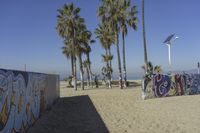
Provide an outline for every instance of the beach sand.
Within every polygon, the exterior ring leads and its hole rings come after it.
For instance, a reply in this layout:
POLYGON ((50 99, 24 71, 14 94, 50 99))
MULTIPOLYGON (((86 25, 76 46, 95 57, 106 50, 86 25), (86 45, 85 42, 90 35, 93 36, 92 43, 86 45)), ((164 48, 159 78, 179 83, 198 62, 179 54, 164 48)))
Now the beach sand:
POLYGON ((180 133, 200 133, 200 95, 190 96, 180 96, 174 97, 160 98, 145 100, 141 99, 141 86, 131 87, 127 89, 121 90, 117 88, 107 89, 103 87, 99 88, 87 89, 84 91, 81 90, 75 91, 71 88, 66 88, 66 84, 63 82, 61 82, 60 91, 61 98, 57 102, 52 108, 52 109, 45 112, 40 119, 38 119, 35 125, 29 129, 28 133, 104 133, 108 132, 115 133, 180 133))

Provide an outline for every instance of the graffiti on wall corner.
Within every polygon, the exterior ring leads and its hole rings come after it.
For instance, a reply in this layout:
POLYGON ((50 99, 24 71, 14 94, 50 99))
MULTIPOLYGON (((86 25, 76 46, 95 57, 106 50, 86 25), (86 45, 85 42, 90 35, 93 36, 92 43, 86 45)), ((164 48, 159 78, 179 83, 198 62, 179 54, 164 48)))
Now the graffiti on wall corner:
POLYGON ((189 95, 200 94, 200 74, 179 74, 169 75, 157 74, 153 74, 155 75, 151 75, 151 77, 145 77, 143 81, 142 90, 142 98, 145 99, 153 98, 158 97, 165 97, 174 96, 189 95))

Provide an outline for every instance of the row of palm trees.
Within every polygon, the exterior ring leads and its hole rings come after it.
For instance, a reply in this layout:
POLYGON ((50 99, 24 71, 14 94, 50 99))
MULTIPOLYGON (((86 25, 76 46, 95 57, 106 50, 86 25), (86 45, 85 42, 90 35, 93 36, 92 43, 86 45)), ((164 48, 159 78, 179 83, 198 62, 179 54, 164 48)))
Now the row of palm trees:
POLYGON ((125 55, 125 37, 128 33, 128 27, 130 27, 134 30, 138 29, 137 28, 137 21, 138 23, 137 12, 138 14, 136 7, 131 5, 131 0, 102 0, 102 2, 100 6, 97 11, 97 14, 100 19, 100 23, 98 28, 96 30, 96 34, 101 43, 103 48, 105 49, 105 53, 106 53, 103 57, 106 63, 107 72, 109 83, 109 87, 111 88, 110 82, 111 84, 112 66, 111 61, 113 57, 111 54, 110 49, 111 45, 114 44, 116 45, 117 55, 118 64, 119 78, 119 86, 122 90, 122 88, 127 86, 126 62, 125 55), (119 36, 121 32, 122 38, 122 57, 123 55, 122 61, 123 59, 124 84, 122 84, 122 71, 121 60, 119 42, 119 36))
MULTIPOLYGON (((115 43, 117 54, 118 65, 119 77, 119 87, 122 88, 127 86, 127 81, 125 47, 125 37, 128 33, 128 27, 136 31, 138 20, 137 16, 138 10, 137 12, 136 6, 131 6, 131 0, 101 0, 101 4, 97 10, 97 15, 100 19, 100 22, 98 26, 95 30, 96 38, 98 38, 105 52, 102 56, 104 63, 105 61, 105 67, 101 70, 103 70, 108 80, 108 85, 110 89, 111 87, 112 75, 113 71, 112 66, 112 62, 113 56, 111 52, 111 48, 115 43), (124 85, 122 79, 122 69, 119 42, 119 34, 122 38, 122 53, 123 69, 123 73, 124 85)), ((65 44, 62 49, 63 53, 67 58, 71 60, 71 64, 72 74, 74 85, 74 89, 77 90, 77 74, 76 76, 77 71, 76 64, 78 58, 80 72, 81 84, 81 88, 84 89, 84 80, 83 75, 85 70, 87 74, 87 83, 89 87, 92 82, 92 76, 90 56, 91 50, 90 44, 94 43, 95 41, 91 39, 92 34, 86 27, 84 19, 79 15, 81 9, 76 7, 72 3, 68 5, 65 4, 61 9, 58 9, 57 24, 56 28, 58 33, 63 39, 65 44), (85 60, 83 61, 84 56, 85 60)), ((144 46, 144 51, 145 69, 147 72, 147 57, 146 44, 144 20, 144 0, 142 0, 143 11, 142 11, 144 46)))
POLYGON ((80 11, 80 8, 75 7, 72 2, 71 4, 67 5, 65 4, 62 9, 58 9, 57 23, 57 27, 56 28, 59 35, 63 38, 64 42, 65 45, 62 47, 62 51, 67 57, 71 59, 71 64, 72 74, 74 85, 74 89, 77 90, 77 67, 76 69, 77 60, 78 58, 80 73, 81 83, 81 87, 84 91, 84 80, 83 76, 84 72, 84 67, 87 71, 87 75, 88 86, 91 82, 91 74, 92 74, 91 70, 91 66, 90 55, 91 49, 90 44, 94 43, 94 40, 91 39, 92 35, 92 33, 91 32, 87 30, 84 19, 79 15, 80 11), (86 57, 85 61, 83 61, 83 55, 87 56, 86 57))
POLYGON ((103 56, 102 54, 103 62, 107 63, 106 64, 106 66, 102 68, 103 75, 104 73, 106 78, 107 76, 108 81, 108 85, 110 89, 112 87, 111 83, 112 73, 113 72, 112 67, 112 63, 113 55, 111 53, 111 46, 114 42, 114 33, 109 26, 105 23, 102 24, 97 27, 99 28, 96 28, 95 32, 96 36, 100 41, 100 42, 102 46, 104 50, 105 48, 105 53, 103 56))

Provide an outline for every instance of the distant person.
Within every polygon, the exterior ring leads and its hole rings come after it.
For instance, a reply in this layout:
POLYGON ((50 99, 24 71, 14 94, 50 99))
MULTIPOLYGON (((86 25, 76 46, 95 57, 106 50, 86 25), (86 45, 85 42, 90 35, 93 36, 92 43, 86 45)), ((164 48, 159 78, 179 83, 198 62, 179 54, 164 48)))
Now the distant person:
POLYGON ((94 81, 95 83, 97 89, 99 87, 98 83, 98 79, 99 75, 95 75, 94 81))

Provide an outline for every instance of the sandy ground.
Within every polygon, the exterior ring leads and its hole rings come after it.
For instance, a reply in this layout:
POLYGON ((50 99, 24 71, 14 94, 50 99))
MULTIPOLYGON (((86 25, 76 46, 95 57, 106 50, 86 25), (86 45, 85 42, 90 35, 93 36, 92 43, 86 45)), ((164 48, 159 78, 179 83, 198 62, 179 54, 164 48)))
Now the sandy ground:
POLYGON ((62 98, 54 105, 52 109, 46 112, 42 116, 36 123, 34 126, 29 129, 29 133, 105 133, 109 132, 114 133, 181 133, 200 133, 200 95, 192 96, 184 96, 165 98, 161 98, 146 100, 141 100, 140 87, 134 87, 122 90, 116 88, 110 89, 103 88, 95 89, 88 89, 84 91, 79 90, 75 91, 71 88, 66 88, 64 83, 62 81, 60 93, 62 98))

